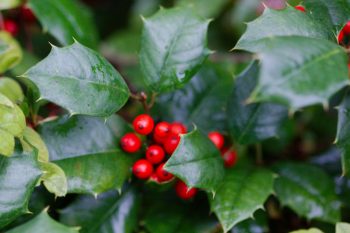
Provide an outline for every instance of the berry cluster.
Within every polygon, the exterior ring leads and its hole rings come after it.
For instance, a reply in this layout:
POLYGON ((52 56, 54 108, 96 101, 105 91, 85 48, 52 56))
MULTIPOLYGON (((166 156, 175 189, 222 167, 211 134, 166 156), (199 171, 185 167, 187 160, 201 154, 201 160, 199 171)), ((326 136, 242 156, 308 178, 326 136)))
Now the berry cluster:
POLYGON ((19 21, 22 20, 27 23, 32 23, 36 21, 36 18, 31 9, 25 5, 14 11, 15 13, 16 14, 12 14, 11 17, 6 17, 3 21, 3 25, 1 25, 2 28, 13 36, 17 36, 19 32, 19 21))
MULTIPOLYGON (((122 150, 128 153, 135 153, 140 151, 142 147, 142 143, 141 139, 138 135, 148 136, 150 140, 149 141, 148 146, 145 152, 145 157, 136 161, 133 166, 132 169, 134 176, 143 180, 150 180, 160 184, 172 181, 174 177, 171 173, 167 172, 164 168, 167 158, 172 155, 180 142, 180 135, 187 133, 187 128, 182 123, 176 122, 171 123, 163 121, 155 124, 153 118, 146 114, 141 114, 134 119, 133 126, 135 133, 127 133, 120 139, 120 143, 122 150)), ((224 147, 224 136, 218 132, 212 132, 207 135, 208 137, 221 152, 226 167, 232 167, 236 162, 237 155, 234 150, 224 147)), ((178 196, 183 199, 186 200, 193 198, 197 193, 197 189, 188 187, 185 183, 179 180, 175 185, 175 190, 178 196)))

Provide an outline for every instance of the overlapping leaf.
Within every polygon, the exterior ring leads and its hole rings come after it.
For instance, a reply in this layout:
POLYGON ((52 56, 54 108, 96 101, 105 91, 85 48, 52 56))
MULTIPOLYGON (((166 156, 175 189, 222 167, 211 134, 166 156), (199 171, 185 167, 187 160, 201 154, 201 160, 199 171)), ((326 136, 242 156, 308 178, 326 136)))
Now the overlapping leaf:
POLYGON ((164 169, 178 177, 186 183, 190 187, 196 187, 215 193, 219 185, 223 180, 225 172, 222 159, 219 152, 214 145, 208 138, 196 129, 188 134, 181 135, 181 140, 175 151, 165 165, 164 169))
POLYGON ((8 69, 12 68, 19 63, 22 58, 22 51, 19 44, 18 43, 10 34, 4 31, 0 31, 0 73, 4 73, 8 69))
POLYGON ((200 65, 205 59, 210 52, 206 45, 207 30, 209 21, 197 17, 190 9, 184 8, 175 8, 173 9, 160 9, 159 12, 151 17, 144 19, 144 26, 141 43, 140 59, 140 63, 146 83, 153 91, 158 92, 174 89, 182 86, 191 79, 198 69, 200 65))
POLYGON ((350 225, 349 223, 345 223, 341 222, 339 223, 337 223, 336 226, 336 233, 345 233, 350 232, 350 225))
POLYGON ((2 0, 0 3, 0 10, 4 10, 11 9, 17 7, 24 2, 22 1, 24 0, 2 0))
POLYGON ((129 95, 129 90, 123 79, 110 63, 94 51, 76 42, 74 44, 63 48, 53 47, 51 52, 46 58, 26 72, 23 76, 31 81, 37 86, 40 91, 41 97, 67 109, 72 114, 80 114, 96 116, 110 116, 121 108, 127 102, 129 95))
POLYGON ((12 79, 6 77, 2 77, 1 79, 0 77, 0 93, 4 95, 8 98, 14 103, 19 103, 23 101, 24 97, 23 91, 18 83, 12 79))

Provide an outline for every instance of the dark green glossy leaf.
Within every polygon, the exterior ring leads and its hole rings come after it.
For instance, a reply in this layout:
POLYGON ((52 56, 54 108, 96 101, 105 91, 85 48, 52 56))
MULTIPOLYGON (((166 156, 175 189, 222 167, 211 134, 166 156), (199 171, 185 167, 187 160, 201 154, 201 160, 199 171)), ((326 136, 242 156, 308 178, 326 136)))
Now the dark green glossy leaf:
POLYGON ((6 232, 7 233, 49 233, 47 232, 54 233, 77 233, 79 232, 78 227, 74 228, 70 228, 57 222, 50 217, 46 212, 47 211, 43 211, 43 212, 31 220, 26 223, 6 232))
POLYGON ((261 42, 262 40, 279 36, 302 36, 321 39, 328 39, 335 40, 334 34, 326 29, 323 25, 318 22, 313 20, 309 15, 297 10, 290 6, 288 6, 282 10, 277 10, 266 8, 262 16, 247 24, 247 29, 235 46, 235 49, 239 49, 251 51, 263 46, 261 42))
POLYGON ((0 10, 5 10, 15 8, 22 4, 23 2, 23 0, 2 0, 0 3, 0 10))
POLYGON ((54 162, 65 172, 68 182, 68 193, 87 193, 96 195, 111 189, 120 189, 130 175, 133 159, 132 155, 127 155, 117 149, 116 151, 96 154, 92 154, 60 160, 54 162))
POLYGON ((23 153, 16 151, 12 156, 8 158, 0 155, 0 226, 1 228, 11 222, 22 214, 28 213, 28 202, 31 194, 41 175, 41 172, 37 160, 37 156, 33 153, 23 153))
POLYGON ((336 233, 345 233, 350 232, 350 225, 349 223, 345 223, 341 222, 339 223, 337 223, 336 226, 336 233))
POLYGON ((233 226, 242 221, 252 217, 255 211, 259 209, 263 209, 263 205, 267 198, 273 191, 273 187, 274 177, 273 173, 267 170, 259 169, 255 170, 245 167, 236 167, 226 172, 225 179, 219 187, 215 196, 210 202, 212 211, 216 214, 222 225, 225 232, 229 231, 233 226))
POLYGON ((233 233, 264 233, 269 231, 268 222, 268 217, 266 213, 262 210, 258 211, 257 210, 255 214, 254 215, 254 219, 250 219, 244 220, 244 221, 237 224, 232 230, 233 233))
POLYGON ((0 31, 0 73, 3 73, 9 69, 13 68, 15 66, 19 63, 22 58, 22 51, 19 44, 18 43, 10 34, 4 31, 0 31))
POLYGON ((175 151, 167 162, 164 168, 168 171, 181 179, 190 187, 202 188, 203 189, 214 193, 224 178, 225 171, 220 153, 216 148, 213 143, 211 143, 207 136, 204 135, 196 129, 188 134, 181 135, 181 140, 175 151))
POLYGON ((275 168, 279 175, 275 182, 275 190, 278 198, 283 206, 287 206, 294 210, 298 214, 309 219, 315 219, 322 220, 327 222, 334 223, 340 220, 340 204, 335 193, 335 185, 328 175, 322 170, 316 167, 306 164, 283 163, 276 166, 275 168))
POLYGON ((63 45, 68 45, 72 43, 74 38, 75 39, 81 42, 85 45, 92 48, 97 48, 98 36, 93 20, 93 16, 87 7, 75 0, 62 0, 58 1, 54 0, 29 0, 28 6, 31 8, 43 26, 44 31, 47 31, 51 34, 63 45))
POLYGON ((138 222, 137 220, 140 202, 141 199, 135 190, 131 189, 120 195, 115 191, 112 191, 99 195, 96 200, 93 196, 81 196, 69 206, 62 210, 61 212, 60 221, 68 225, 78 225, 82 227, 80 233, 130 233, 134 232, 138 222))
POLYGON ((6 77, 2 77, 1 79, 0 77, 0 93, 1 93, 11 100, 14 103, 20 103, 23 101, 24 97, 23 91, 18 83, 12 79, 6 77))
POLYGON ((328 41, 310 38, 294 36, 286 37, 274 37, 261 41, 263 47, 259 48, 257 55, 261 62, 261 66, 258 84, 254 91, 250 97, 250 101, 270 101, 286 105, 295 110, 299 108, 314 104, 321 103, 327 106, 330 97, 343 87, 349 84, 348 76, 347 57, 345 51, 339 46, 328 41))
POLYGON ((257 61, 253 63, 235 79, 235 84, 233 88, 232 93, 227 105, 228 123, 231 135, 239 144, 251 144, 272 137, 277 137, 282 123, 287 118, 288 110, 283 106, 270 103, 247 104, 246 101, 258 82, 259 69, 257 61))
POLYGON ((71 115, 82 114, 96 116, 107 116, 111 115, 120 109, 126 102, 129 96, 129 91, 127 86, 123 79, 110 63, 94 51, 76 42, 74 44, 63 48, 53 47, 51 53, 42 61, 27 71, 23 76, 29 79, 37 86, 40 91, 41 95, 40 99, 45 99, 65 108, 69 111, 71 115))
POLYGON ((140 63, 146 83, 153 91, 160 92, 173 89, 180 87, 191 79, 198 69, 200 65, 205 59, 210 52, 206 45, 207 30, 209 21, 198 18, 190 9, 184 8, 165 9, 161 8, 156 14, 149 18, 144 19, 144 27, 142 36, 140 56, 140 63))
POLYGON ((85 155, 94 154, 112 151, 119 147, 119 139, 132 128, 119 116, 113 115, 105 121, 102 119, 94 117, 80 116, 74 116, 72 117, 64 116, 52 121, 46 122, 40 125, 38 130, 48 149, 51 161, 66 159, 85 155))
POLYGON ((206 132, 217 130, 224 131, 227 129, 226 120, 226 105, 233 81, 232 75, 221 71, 213 65, 205 65, 184 88, 180 89, 168 94, 164 94, 158 97, 154 115, 161 117, 161 119, 171 122, 175 121, 185 123, 189 128, 194 124, 200 129, 206 132))

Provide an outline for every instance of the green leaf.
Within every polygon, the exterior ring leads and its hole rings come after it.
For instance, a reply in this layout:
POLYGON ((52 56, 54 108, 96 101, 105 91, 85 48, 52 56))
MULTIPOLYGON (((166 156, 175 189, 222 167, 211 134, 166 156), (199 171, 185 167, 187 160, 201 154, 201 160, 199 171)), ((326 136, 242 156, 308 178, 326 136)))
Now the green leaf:
POLYGON ((0 10, 6 10, 18 7, 20 5, 23 3, 23 0, 1 0, 0 5, 0 10))
POLYGON ((57 222, 50 217, 45 210, 42 213, 37 216, 33 219, 24 224, 17 227, 11 230, 6 232, 7 233, 48 233, 46 232, 55 233, 77 233, 79 232, 78 228, 70 228, 57 222))
POLYGON ((350 232, 350 225, 349 223, 345 223, 341 222, 339 223, 337 223, 336 226, 336 233, 345 233, 350 232))
POLYGON ((48 162, 49 158, 48 150, 45 144, 40 136, 36 131, 29 127, 26 127, 23 133, 23 137, 21 140, 21 141, 23 148, 24 151, 32 151, 33 149, 37 149, 38 151, 38 160, 42 162, 48 162))
POLYGON ((163 120, 171 122, 176 121, 184 123, 189 127, 194 123, 197 127, 206 132, 217 130, 223 131, 227 129, 226 118, 226 105, 234 78, 229 74, 220 70, 212 64, 208 64, 203 67, 185 87, 170 93, 165 94, 158 96, 155 108, 154 115, 159 117, 163 120))
POLYGON ((37 160, 37 156, 33 153, 22 153, 17 151, 10 157, 5 157, 0 155, 0 195, 1 199, 0 204, 0 228, 1 228, 8 224, 24 213, 28 213, 28 204, 31 194, 41 175, 41 172, 37 160))
POLYGON ((181 87, 193 77, 202 63, 210 53, 209 49, 206 46, 207 42, 206 40, 209 21, 201 19, 193 14, 192 10, 185 8, 181 8, 165 9, 161 8, 156 14, 151 17, 144 19, 144 27, 141 40, 140 63, 144 76, 146 84, 154 91, 159 92, 170 90, 181 87))
POLYGON ((207 136, 204 135, 196 129, 188 134, 181 135, 181 140, 175 151, 166 163, 164 169, 178 177, 186 183, 190 187, 194 187, 203 189, 207 191, 215 193, 217 188, 224 178, 225 171, 220 153, 216 148, 213 143, 211 143, 207 136))
POLYGON ((131 175, 131 169, 133 162, 133 157, 125 154, 119 150, 114 150, 116 151, 103 153, 86 155, 78 157, 55 161, 55 164, 62 168, 66 175, 68 182, 68 193, 84 193, 96 195, 112 189, 121 189, 124 183, 131 175))
POLYGON ((293 111, 299 108, 318 103, 321 103, 327 106, 330 97, 343 87, 349 84, 347 62, 348 58, 342 47, 328 41, 310 38, 293 36, 287 37, 273 37, 263 41, 264 47, 260 48, 257 55, 261 62, 261 66, 258 84, 254 91, 250 97, 250 101, 269 101, 286 105, 292 108, 293 111))
POLYGON ((335 193, 335 186, 332 180, 322 169, 306 164, 283 163, 276 166, 275 168, 279 175, 275 182, 275 190, 278 198, 283 206, 287 206, 294 210, 298 214, 309 219, 316 219, 332 223, 335 223, 340 220, 340 204, 335 193))
POLYGON ((45 122, 38 126, 38 130, 48 149, 51 161, 62 160, 62 159, 78 157, 85 155, 94 154, 113 151, 119 148, 119 140, 125 133, 130 131, 131 127, 119 116, 114 115, 106 120, 94 117, 82 116, 75 116, 71 117, 65 116, 60 117, 52 121, 45 122))
POLYGON ((13 68, 15 66, 19 63, 22 58, 22 52, 20 46, 16 40, 8 33, 4 31, 0 31, 0 73, 3 73, 9 69, 13 68))
POLYGON ((247 24, 247 29, 235 46, 235 49, 239 49, 251 51, 255 51, 264 46, 263 41, 278 36, 301 36, 322 39, 329 39, 334 41, 335 37, 333 33, 329 31, 321 24, 317 21, 314 21, 309 15, 297 10, 288 5, 285 9, 277 10, 266 8, 262 16, 247 24))
POLYGON ((97 30, 94 24, 94 20, 92 14, 87 7, 75 0, 62 0, 58 1, 54 0, 29 0, 28 6, 31 8, 43 26, 44 30, 49 32, 51 34, 63 45, 68 45, 72 43, 74 38, 90 48, 97 48, 98 37, 97 30))
POLYGON ((268 218, 267 213, 262 210, 258 210, 260 211, 256 211, 253 217, 253 219, 248 219, 241 222, 236 225, 235 226, 232 230, 232 232, 237 233, 262 233, 267 232, 269 231, 268 222, 268 218))
POLYGON ((134 232, 138 222, 137 219, 140 206, 140 198, 136 190, 131 189, 120 195, 115 191, 112 191, 102 194, 96 198, 89 196, 81 196, 70 205, 61 211, 60 221, 68 225, 78 225, 82 227, 80 233, 130 233, 134 232))
POLYGON ((337 129, 336 142, 337 146, 341 148, 342 152, 342 161, 343 175, 349 175, 350 165, 350 123, 349 125, 350 119, 350 96, 348 93, 338 108, 338 122, 337 129))
POLYGON ((311 228, 307 230, 299 230, 291 232, 289 233, 324 233, 320 230, 315 228, 311 228))
POLYGON ((235 84, 233 88, 232 93, 227 105, 228 124, 229 126, 230 132, 235 141, 241 144, 252 144, 278 135, 281 126, 283 122, 287 117, 288 112, 287 109, 283 106, 271 103, 246 104, 245 102, 255 87, 258 81, 259 69, 257 61, 253 63, 235 79, 235 84))
POLYGON ((22 136, 22 134, 25 128, 25 117, 23 113, 19 107, 11 102, 8 98, 4 96, 0 92, 0 154, 7 156, 9 156, 13 154, 15 144, 14 137, 18 137, 22 136))
POLYGON ((4 95, 8 98, 14 103, 20 103, 23 101, 24 97, 23 91, 18 83, 12 79, 6 77, 2 77, 1 79, 0 77, 0 93, 4 95))
POLYGON ((60 167, 53 163, 45 162, 41 162, 40 164, 40 168, 41 168, 43 172, 43 176, 41 178, 45 187, 46 187, 49 192, 53 193, 57 197, 61 197, 66 195, 68 189, 67 180, 66 176, 64 172, 60 167))
POLYGON ((177 5, 185 7, 190 7, 191 10, 197 14, 203 17, 208 18, 213 18, 217 17, 220 12, 224 9, 225 5, 229 5, 227 0, 218 0, 214 1, 208 0, 205 1, 201 0, 177 0, 176 3, 177 5), (211 5, 210 6, 210 7, 207 6, 211 5))
POLYGON ((76 42, 73 45, 62 48, 53 47, 51 53, 42 61, 27 71, 23 76, 29 79, 39 88, 41 95, 40 99, 45 99, 65 108, 69 111, 71 115, 82 114, 96 116, 107 116, 111 115, 120 109, 126 102, 129 96, 129 91, 126 84, 120 75, 113 67, 110 63, 94 51, 76 42))
POLYGON ((224 229, 224 232, 228 232, 233 226, 242 221, 252 217, 255 211, 259 209, 263 209, 263 205, 267 198, 273 191, 274 174, 268 170, 258 169, 254 170, 246 167, 236 167, 236 168, 228 170, 222 183, 218 189, 214 199, 210 200, 211 209, 217 216, 224 229))

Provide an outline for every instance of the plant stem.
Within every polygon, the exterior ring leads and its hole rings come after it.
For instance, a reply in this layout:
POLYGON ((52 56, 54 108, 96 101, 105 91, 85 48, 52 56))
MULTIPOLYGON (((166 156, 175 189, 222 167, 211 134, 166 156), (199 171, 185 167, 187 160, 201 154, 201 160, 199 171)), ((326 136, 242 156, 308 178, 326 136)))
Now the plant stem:
POLYGON ((146 93, 145 92, 141 92, 136 94, 132 93, 130 95, 131 98, 140 102, 143 106, 146 113, 149 113, 151 108, 153 107, 156 99, 157 94, 153 92, 151 98, 150 102, 148 104, 147 101, 148 97, 146 93))
POLYGON ((4 30, 4 21, 2 13, 0 11, 0 30, 4 30))
POLYGON ((262 147, 261 143, 257 143, 256 146, 256 164, 259 165, 263 165, 264 162, 263 159, 262 147))

